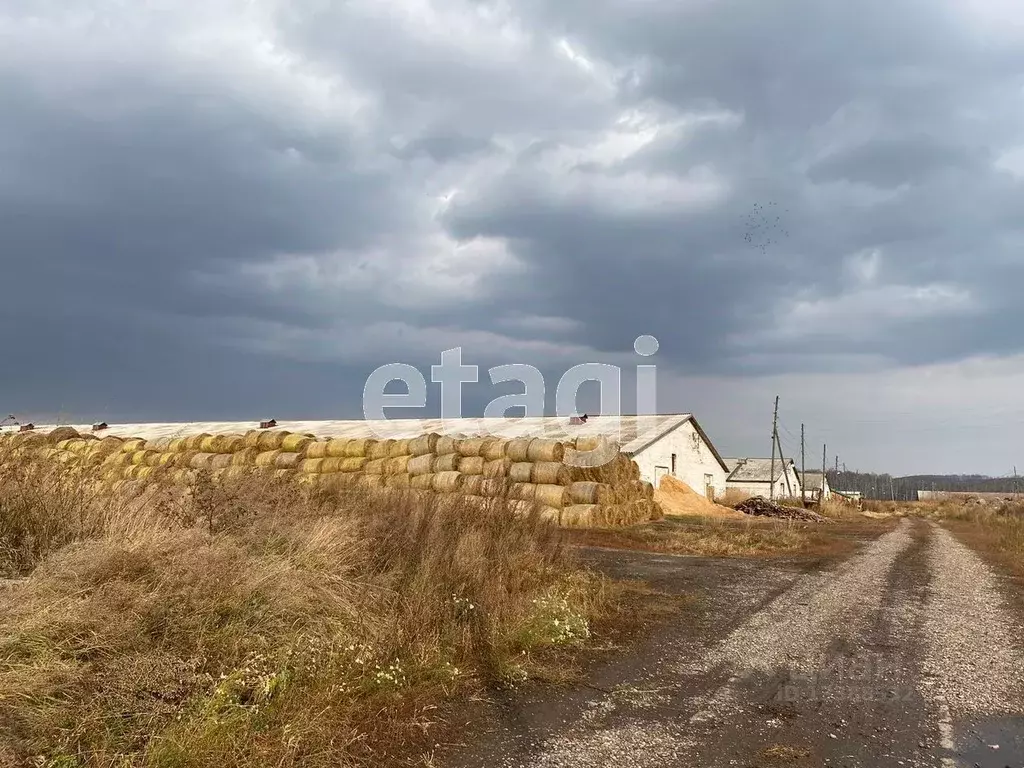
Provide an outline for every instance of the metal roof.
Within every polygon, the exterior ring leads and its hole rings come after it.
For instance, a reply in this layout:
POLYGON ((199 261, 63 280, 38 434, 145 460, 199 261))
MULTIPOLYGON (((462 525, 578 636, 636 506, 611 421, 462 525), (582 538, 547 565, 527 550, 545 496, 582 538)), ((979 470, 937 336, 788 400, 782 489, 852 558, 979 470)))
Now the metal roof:
MULTIPOLYGON (((768 483, 772 474, 772 458, 725 458, 725 464, 732 472, 726 480, 730 482, 763 482, 768 483)), ((774 459, 775 472, 774 481, 778 481, 783 475, 784 465, 794 466, 793 459, 787 459, 784 464, 781 458, 774 459)))
MULTIPOLYGON (((411 419, 308 421, 278 421, 274 430, 313 434, 319 438, 409 438, 428 433, 473 436, 491 435, 505 437, 541 437, 567 441, 579 436, 604 437, 620 444, 623 453, 636 453, 692 418, 692 414, 665 414, 646 416, 590 416, 584 424, 570 424, 569 417, 503 418, 411 419)), ((201 434, 242 434, 259 426, 258 421, 242 422, 204 422, 111 424, 96 435, 153 439, 201 434)), ((92 433, 92 423, 85 425, 68 425, 82 433, 92 433)), ((47 432, 55 429, 56 425, 36 425, 35 432, 47 432)), ((0 433, 17 432, 18 426, 0 427, 0 433)))

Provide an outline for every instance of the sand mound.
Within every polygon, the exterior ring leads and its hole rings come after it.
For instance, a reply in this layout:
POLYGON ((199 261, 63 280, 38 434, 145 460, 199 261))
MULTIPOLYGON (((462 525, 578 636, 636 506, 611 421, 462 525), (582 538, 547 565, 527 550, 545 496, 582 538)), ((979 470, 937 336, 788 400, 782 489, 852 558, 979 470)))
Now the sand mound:
POLYGON ((655 501, 661 505, 666 515, 690 515, 715 516, 737 518, 746 518, 746 515, 724 506, 716 504, 693 490, 683 482, 672 476, 665 476, 661 479, 659 488, 655 492, 655 501))

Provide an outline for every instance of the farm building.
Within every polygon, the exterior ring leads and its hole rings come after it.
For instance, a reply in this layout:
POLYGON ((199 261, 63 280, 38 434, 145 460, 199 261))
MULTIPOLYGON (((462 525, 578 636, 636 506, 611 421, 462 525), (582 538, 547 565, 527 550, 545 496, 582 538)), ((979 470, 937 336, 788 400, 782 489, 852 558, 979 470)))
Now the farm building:
MULTIPOLYGON (((430 433, 465 436, 534 437, 566 441, 581 437, 605 438, 620 445, 621 451, 635 461, 640 470, 641 478, 657 486, 662 476, 670 474, 683 481, 697 492, 712 497, 724 493, 728 471, 724 461, 691 413, 647 416, 591 416, 585 419, 561 417, 510 418, 411 419, 315 421, 273 421, 273 429, 312 435, 318 438, 411 438, 430 433)), ((151 440, 203 434, 216 435, 245 433, 259 425, 253 422, 193 422, 189 423, 148 423, 96 425, 69 425, 81 432, 90 432, 99 436, 133 437, 151 440)), ((18 431, 18 426, 0 427, 0 432, 18 431)), ((40 433, 52 430, 52 425, 35 427, 40 433)))
POLYGON ((727 480, 727 488, 753 496, 758 495, 768 498, 772 495, 776 498, 799 498, 801 494, 801 486, 794 461, 790 460, 763 458, 726 458, 726 464, 731 470, 727 480), (771 473, 774 465, 774 477, 771 473))
POLYGON ((832 492, 826 475, 819 471, 806 471, 804 474, 803 487, 805 500, 809 502, 818 502, 820 497, 823 501, 831 498, 832 492))

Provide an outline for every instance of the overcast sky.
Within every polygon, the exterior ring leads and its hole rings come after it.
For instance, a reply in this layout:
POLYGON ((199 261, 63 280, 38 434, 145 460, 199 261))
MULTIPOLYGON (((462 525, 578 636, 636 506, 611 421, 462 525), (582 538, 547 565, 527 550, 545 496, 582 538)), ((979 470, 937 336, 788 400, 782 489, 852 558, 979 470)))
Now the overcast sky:
POLYGON ((817 464, 823 442, 850 470, 1007 473, 1024 467, 1024 99, 1024 14, 1012 0, 521 0, 196 0, 13 0, 0 5, 0 256, 2 267, 0 409, 28 420, 106 421, 356 417, 369 371, 387 362, 409 362, 427 370, 445 348, 460 346, 486 383, 465 391, 470 416, 497 393, 486 382, 486 366, 530 362, 545 371, 552 407, 558 375, 579 362, 657 363, 662 411, 693 411, 724 455, 768 453, 773 398, 780 394, 784 447, 795 454, 802 422, 817 464), (661 349, 645 361, 631 347, 641 333, 657 336, 661 349))

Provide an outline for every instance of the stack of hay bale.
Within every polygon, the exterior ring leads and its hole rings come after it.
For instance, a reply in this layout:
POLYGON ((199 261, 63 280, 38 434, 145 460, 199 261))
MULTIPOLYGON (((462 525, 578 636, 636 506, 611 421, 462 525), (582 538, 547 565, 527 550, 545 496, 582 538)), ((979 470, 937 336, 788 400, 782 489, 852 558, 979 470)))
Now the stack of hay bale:
POLYGON ((26 433, 5 436, 0 443, 96 473, 103 486, 115 490, 150 481, 184 485, 204 471, 212 480, 241 477, 251 472, 271 472, 280 477, 296 476, 301 483, 328 488, 358 487, 458 495, 474 499, 509 498, 526 510, 539 507, 543 515, 568 527, 616 526, 660 518, 652 484, 640 481, 639 467, 615 447, 589 437, 566 442, 552 439, 422 435, 409 439, 346 438, 318 440, 314 436, 270 430, 254 430, 242 435, 199 435, 151 440, 94 437, 64 427, 47 435, 26 433), (598 466, 579 466, 573 455, 603 447, 613 459, 598 466))

